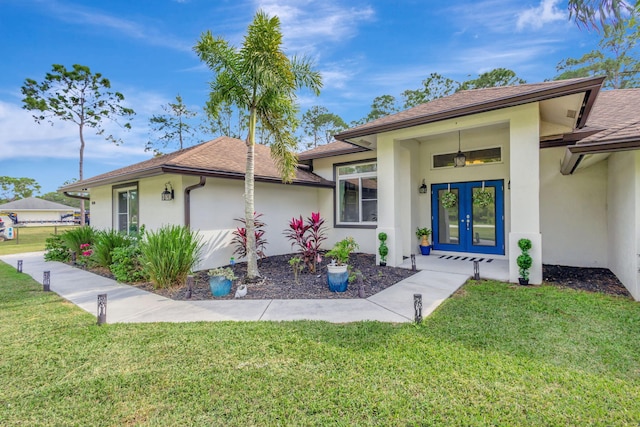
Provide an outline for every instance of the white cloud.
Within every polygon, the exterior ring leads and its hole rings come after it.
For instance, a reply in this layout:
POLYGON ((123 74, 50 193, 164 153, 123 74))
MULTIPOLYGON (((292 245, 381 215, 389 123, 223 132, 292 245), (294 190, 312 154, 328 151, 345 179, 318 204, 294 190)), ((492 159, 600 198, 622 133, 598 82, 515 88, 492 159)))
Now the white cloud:
MULTIPOLYGON (((48 158, 55 159, 77 159, 79 155, 79 146, 78 127, 72 123, 61 121, 55 121, 53 126, 47 122, 37 124, 32 117, 31 113, 14 104, 0 101, 0 149, 2 153, 2 159, 48 158)), ((149 157, 144 153, 142 145, 127 142, 131 136, 141 137, 134 132, 126 132, 116 125, 110 123, 105 131, 123 139, 125 143, 121 146, 117 146, 104 140, 102 136, 97 136, 89 129, 85 129, 85 136, 86 146, 84 155, 86 159, 111 159, 118 156, 138 157, 142 156, 149 157)))
POLYGON ((89 27, 93 30, 98 27, 102 31, 107 30, 111 30, 116 33, 124 35, 134 39, 139 39, 151 45, 162 46, 181 51, 191 52, 192 48, 192 43, 181 40, 167 33, 166 29, 158 29, 146 24, 108 14, 95 9, 80 6, 76 4, 72 5, 68 5, 57 1, 42 3, 48 6, 48 15, 53 16, 62 21, 69 22, 78 25, 83 25, 89 27))
POLYGON ((557 21, 568 21, 568 12, 565 11, 558 8, 559 0, 541 0, 540 4, 536 7, 527 9, 519 14, 516 26, 519 31, 527 27, 530 27, 534 29, 540 29, 546 24, 557 21))
POLYGON ((336 1, 330 0, 323 1, 309 0, 304 1, 290 0, 256 0, 257 6, 271 16, 276 15, 280 18, 286 48, 295 51, 300 51, 307 55, 315 55, 319 49, 318 46, 329 42, 338 42, 354 37, 357 33, 359 23, 370 21, 375 18, 375 12, 371 6, 358 7, 343 5, 336 1))

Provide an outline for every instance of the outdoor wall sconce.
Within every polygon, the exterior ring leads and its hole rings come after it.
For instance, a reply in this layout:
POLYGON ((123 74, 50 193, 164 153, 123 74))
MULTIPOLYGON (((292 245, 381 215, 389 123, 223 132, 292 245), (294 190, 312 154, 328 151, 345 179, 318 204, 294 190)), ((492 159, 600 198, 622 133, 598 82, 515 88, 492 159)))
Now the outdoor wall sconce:
POLYGON ((459 141, 459 149, 457 153, 454 158, 454 167, 464 167, 466 164, 466 158, 465 154, 461 151, 461 140, 460 131, 458 131, 459 141))
POLYGON ((167 182, 165 185, 164 191, 161 193, 162 201, 170 201, 174 199, 174 190, 170 182, 167 182))
POLYGON ((426 194, 427 192, 427 187, 425 183, 425 179, 422 180, 422 184, 419 188, 419 193, 422 194, 426 194))

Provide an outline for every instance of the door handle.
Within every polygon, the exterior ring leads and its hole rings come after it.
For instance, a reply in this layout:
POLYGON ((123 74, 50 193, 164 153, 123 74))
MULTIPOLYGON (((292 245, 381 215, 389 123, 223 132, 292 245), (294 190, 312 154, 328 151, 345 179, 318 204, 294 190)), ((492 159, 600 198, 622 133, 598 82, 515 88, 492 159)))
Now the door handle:
POLYGON ((468 213, 466 216, 466 228, 468 232, 470 229, 470 216, 468 213))

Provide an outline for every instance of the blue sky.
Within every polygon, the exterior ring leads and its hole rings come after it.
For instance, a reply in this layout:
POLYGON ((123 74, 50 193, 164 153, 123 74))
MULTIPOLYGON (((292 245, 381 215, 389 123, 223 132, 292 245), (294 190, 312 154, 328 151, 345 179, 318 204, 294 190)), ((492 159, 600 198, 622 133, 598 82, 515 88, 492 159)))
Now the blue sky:
POLYGON ((596 47, 599 35, 577 27, 568 17, 566 1, 551 0, 409 1, 341 0, 232 0, 228 1, 184 0, 129 1, 111 0, 104 2, 73 0, 0 0, 0 176, 36 178, 44 192, 53 191, 66 181, 78 177, 78 139, 76 126, 58 122, 53 126, 35 123, 28 112, 22 109, 20 88, 26 77, 41 81, 55 62, 70 67, 77 62, 109 78, 113 89, 124 93, 127 105, 137 112, 131 132, 123 132, 117 126, 111 129, 124 140, 124 145, 116 146, 90 134, 87 143, 84 174, 86 178, 149 158, 143 147, 149 138, 148 120, 151 115, 162 113, 162 105, 172 101, 179 93, 190 108, 200 110, 205 103, 212 74, 199 61, 191 50, 201 33, 208 30, 237 46, 258 8, 281 18, 285 49, 289 55, 304 55, 313 59, 324 80, 324 87, 319 98, 303 92, 299 98, 302 113, 314 105, 323 105, 349 122, 367 115, 372 99, 383 94, 399 96, 402 90, 420 88, 421 81, 433 72, 461 81, 498 67, 510 68, 528 82, 538 82, 556 76, 555 66, 561 59, 580 56, 596 47))

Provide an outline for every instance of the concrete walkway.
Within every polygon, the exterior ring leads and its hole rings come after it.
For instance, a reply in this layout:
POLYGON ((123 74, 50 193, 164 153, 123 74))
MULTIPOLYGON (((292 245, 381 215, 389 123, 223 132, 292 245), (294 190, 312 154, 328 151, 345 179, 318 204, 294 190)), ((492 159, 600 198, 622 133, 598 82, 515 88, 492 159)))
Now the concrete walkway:
POLYGON ((423 317, 427 316, 463 284, 467 281, 471 274, 424 270, 366 299, 308 300, 240 300, 175 301, 98 275, 57 262, 45 262, 42 252, 2 256, 0 260, 15 267, 18 260, 23 260, 23 271, 42 284, 44 271, 50 271, 50 289, 90 313, 96 315, 98 294, 107 294, 107 323, 221 321, 257 321, 320 320, 336 323, 342 323, 367 320, 398 323, 412 322, 414 318, 413 295, 421 292, 423 299, 423 317))

